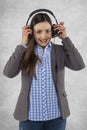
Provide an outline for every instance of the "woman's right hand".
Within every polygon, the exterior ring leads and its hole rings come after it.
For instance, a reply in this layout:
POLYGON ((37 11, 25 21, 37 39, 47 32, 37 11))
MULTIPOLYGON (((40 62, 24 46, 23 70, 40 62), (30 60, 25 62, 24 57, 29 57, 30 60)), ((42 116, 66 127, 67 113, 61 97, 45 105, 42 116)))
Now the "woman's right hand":
POLYGON ((33 34, 32 33, 32 30, 31 30, 29 25, 27 26, 22 27, 22 42, 21 40, 22 44, 27 45, 29 40, 29 35, 33 34))

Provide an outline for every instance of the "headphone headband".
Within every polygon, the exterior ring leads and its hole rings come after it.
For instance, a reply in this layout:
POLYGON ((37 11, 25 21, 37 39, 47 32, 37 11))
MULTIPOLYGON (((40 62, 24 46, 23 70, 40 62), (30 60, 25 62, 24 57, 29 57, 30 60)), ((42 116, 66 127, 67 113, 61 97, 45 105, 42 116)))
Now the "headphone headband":
POLYGON ((58 23, 58 22, 53 12, 47 9, 36 9, 38 10, 34 10, 33 13, 32 11, 28 18, 27 23, 26 21, 26 25, 28 25, 28 22, 32 15, 33 15, 38 12, 42 12, 42 11, 50 13, 54 18, 56 22, 57 25, 58 23))

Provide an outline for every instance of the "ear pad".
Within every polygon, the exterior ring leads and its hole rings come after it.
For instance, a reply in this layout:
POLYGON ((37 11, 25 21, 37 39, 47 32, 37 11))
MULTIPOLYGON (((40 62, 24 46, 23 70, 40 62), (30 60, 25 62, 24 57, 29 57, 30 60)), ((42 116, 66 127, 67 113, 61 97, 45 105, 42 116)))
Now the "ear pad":
POLYGON ((29 34, 28 37, 29 41, 30 40, 33 38, 33 34, 29 34))
MULTIPOLYGON (((31 35, 30 33, 29 36, 28 36, 30 40, 33 36, 33 30, 31 35)), ((30 26, 29 28, 32 30, 32 28, 30 26)))
POLYGON ((54 37, 58 36, 58 30, 54 30, 55 23, 54 25, 53 23, 52 28, 52 37, 54 37))

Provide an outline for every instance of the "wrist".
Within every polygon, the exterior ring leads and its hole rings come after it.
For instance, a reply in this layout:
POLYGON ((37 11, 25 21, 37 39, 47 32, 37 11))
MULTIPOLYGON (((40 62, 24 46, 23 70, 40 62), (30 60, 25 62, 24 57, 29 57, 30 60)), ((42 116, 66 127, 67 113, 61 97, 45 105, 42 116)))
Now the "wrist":
POLYGON ((61 38, 63 40, 67 38, 69 36, 63 36, 65 37, 61 38))
POLYGON ((62 39, 62 43, 65 44, 63 43, 67 43, 67 41, 69 38, 69 36, 65 37, 67 38, 62 39))

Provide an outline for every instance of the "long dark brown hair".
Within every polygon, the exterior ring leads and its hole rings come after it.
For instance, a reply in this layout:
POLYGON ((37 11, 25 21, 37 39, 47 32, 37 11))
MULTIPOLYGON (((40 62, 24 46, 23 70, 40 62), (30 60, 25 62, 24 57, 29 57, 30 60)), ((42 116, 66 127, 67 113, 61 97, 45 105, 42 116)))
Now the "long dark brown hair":
MULTIPOLYGON (((26 71, 27 73, 35 76, 36 78, 36 74, 35 69, 37 61, 40 60, 38 56, 38 55, 35 54, 35 47, 37 43, 36 42, 34 38, 34 34, 31 39, 30 37, 29 40, 27 44, 28 47, 27 48, 25 52, 21 61, 21 69, 26 71)), ((39 13, 34 16, 33 17, 30 24, 32 30, 34 30, 34 26, 37 24, 41 22, 45 22, 46 20, 52 27, 52 23, 50 17, 45 13, 39 13)))

